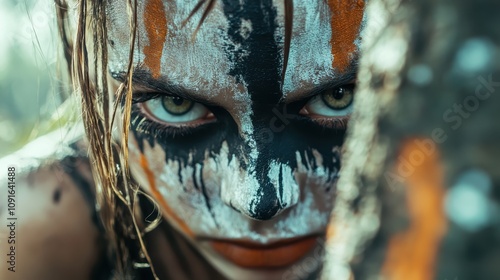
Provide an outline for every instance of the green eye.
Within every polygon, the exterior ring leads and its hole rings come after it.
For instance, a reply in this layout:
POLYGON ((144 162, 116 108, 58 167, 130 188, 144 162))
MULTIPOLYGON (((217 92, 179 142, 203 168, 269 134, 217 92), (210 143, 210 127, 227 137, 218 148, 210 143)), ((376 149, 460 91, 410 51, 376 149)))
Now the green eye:
POLYGON ((321 94, 321 98, 325 104, 330 108, 336 110, 341 110, 346 108, 352 104, 353 98, 353 88, 347 87, 339 87, 334 89, 333 89, 321 94))
POLYGON ((206 120, 214 118, 208 108, 202 104, 191 100, 175 96, 162 96, 157 98, 153 98, 143 103, 143 106, 146 112, 153 118, 166 124, 175 124, 179 125, 203 120, 204 119, 206 120))
POLYGON ((166 96, 162 98, 162 105, 165 110, 170 114, 180 116, 178 115, 183 115, 189 112, 193 107, 195 103, 192 101, 178 97, 170 96, 166 96))

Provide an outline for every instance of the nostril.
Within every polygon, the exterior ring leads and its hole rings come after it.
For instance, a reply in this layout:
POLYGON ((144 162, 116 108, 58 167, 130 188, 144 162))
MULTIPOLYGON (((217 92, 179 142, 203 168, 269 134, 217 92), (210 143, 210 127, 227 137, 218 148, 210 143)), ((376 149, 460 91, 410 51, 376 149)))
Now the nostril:
POLYGON ((281 206, 277 197, 268 198, 264 197, 261 197, 260 201, 256 204, 251 206, 249 213, 251 218, 259 220, 269 220, 276 216, 284 207, 281 206))
POLYGON ((281 208, 279 207, 274 207, 272 208, 268 208, 260 209, 261 211, 258 210, 254 212, 253 210, 250 214, 251 216, 251 218, 259 220, 269 220, 276 216, 276 215, 281 208))
POLYGON ((231 202, 229 202, 229 206, 234 210, 239 213, 241 213, 241 211, 234 206, 231 202))
POLYGON ((273 219, 298 203, 300 193, 300 189, 298 184, 295 180, 294 174, 290 168, 285 168, 281 166, 282 164, 277 163, 272 165, 272 170, 279 172, 272 173, 271 169, 258 172, 245 173, 243 178, 236 177, 230 181, 223 180, 221 183, 221 198, 225 205, 237 212, 251 219, 264 221, 273 219), (255 176, 255 173, 263 175, 255 176))

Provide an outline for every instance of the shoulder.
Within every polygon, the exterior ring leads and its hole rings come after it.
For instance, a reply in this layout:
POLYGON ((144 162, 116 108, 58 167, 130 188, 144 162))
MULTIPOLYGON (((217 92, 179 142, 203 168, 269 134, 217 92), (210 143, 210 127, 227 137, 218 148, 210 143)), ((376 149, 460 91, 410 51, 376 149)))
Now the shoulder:
POLYGON ((0 250, 2 257, 0 264, 0 279, 97 279, 96 273, 103 254, 103 239, 97 223, 93 190, 93 181, 89 161, 85 152, 85 146, 81 139, 64 136, 59 131, 34 141, 18 152, 0 160, 0 220, 4 225, 0 227, 0 235, 5 242, 0 242, 0 250))

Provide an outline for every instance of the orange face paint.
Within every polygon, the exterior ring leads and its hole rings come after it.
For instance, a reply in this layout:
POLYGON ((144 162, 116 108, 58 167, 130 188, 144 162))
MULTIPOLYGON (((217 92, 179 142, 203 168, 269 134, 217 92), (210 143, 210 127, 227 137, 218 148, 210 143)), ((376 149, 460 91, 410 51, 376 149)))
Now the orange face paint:
POLYGON ((159 203, 162 211, 167 214, 168 217, 174 220, 174 221, 180 228, 184 233, 191 237, 194 235, 192 231, 186 223, 178 216, 175 213, 166 202, 156 187, 155 177, 152 171, 150 170, 148 162, 145 156, 141 154, 140 157, 140 164, 144 171, 147 177, 150 188, 153 196, 159 203))
POLYGON ((144 15, 144 23, 149 41, 149 45, 144 47, 143 51, 145 56, 144 63, 150 70, 154 78, 158 78, 160 76, 161 64, 161 58, 164 44, 168 32, 165 8, 162 0, 148 0, 146 4, 144 15))
POLYGON ((355 41, 358 37, 363 16, 364 8, 364 0, 327 0, 327 3, 330 9, 331 15, 331 24, 332 36, 330 40, 331 50, 333 57, 332 67, 341 72, 346 71, 357 48, 355 44, 355 41))
POLYGON ((446 230, 447 222, 443 207, 445 194, 443 168, 438 155, 437 146, 430 150, 434 151, 426 154, 417 143, 420 139, 410 139, 403 144, 396 170, 406 161, 406 165, 413 158, 420 156, 419 164, 414 164, 413 172, 404 178, 407 189, 406 200, 410 223, 409 227, 403 232, 395 234, 390 240, 382 270, 382 274, 389 279, 400 279, 413 280, 434 279, 434 269, 440 241, 446 230))

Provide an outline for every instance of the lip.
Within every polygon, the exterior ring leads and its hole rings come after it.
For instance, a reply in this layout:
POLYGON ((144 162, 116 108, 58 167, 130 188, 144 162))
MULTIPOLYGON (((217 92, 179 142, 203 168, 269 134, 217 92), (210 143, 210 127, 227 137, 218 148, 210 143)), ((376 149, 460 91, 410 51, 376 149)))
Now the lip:
POLYGON ((259 269, 268 269, 284 267, 293 264, 309 252, 314 246, 319 236, 315 235, 278 241, 271 244, 264 244, 247 241, 235 240, 212 240, 208 242, 214 250, 228 260, 237 265, 246 268, 259 269))

